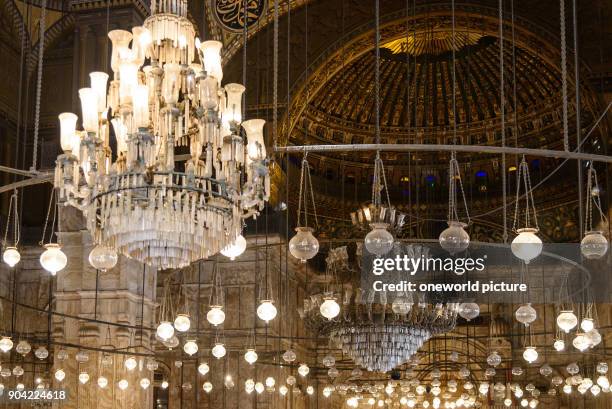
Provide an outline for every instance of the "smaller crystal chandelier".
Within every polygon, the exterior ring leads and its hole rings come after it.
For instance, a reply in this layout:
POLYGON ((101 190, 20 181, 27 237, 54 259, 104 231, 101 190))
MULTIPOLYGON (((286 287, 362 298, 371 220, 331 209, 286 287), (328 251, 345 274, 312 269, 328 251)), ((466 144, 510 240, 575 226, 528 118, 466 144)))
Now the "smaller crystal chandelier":
POLYGON ((543 247, 542 241, 537 235, 539 230, 535 205, 533 197, 532 188, 529 172, 529 168, 524 155, 519 165, 517 175, 517 185, 513 229, 517 234, 511 244, 511 252, 518 258, 522 260, 527 264, 541 254, 543 247), (519 218, 520 188, 523 183, 526 189, 525 196, 524 227, 516 229, 519 218), (534 227, 530 226, 533 218, 534 227))
POLYGON ((595 208, 599 214, 599 218, 603 224, 607 224, 608 221, 604 214, 601 204, 600 191, 597 178, 597 174, 591 161, 587 175, 586 207, 585 230, 584 237, 581 242, 581 252, 584 257, 588 259, 601 259, 607 252, 609 245, 608 241, 601 231, 593 229, 593 208, 595 208))
POLYGON ((3 260, 9 267, 13 268, 20 261, 21 257, 17 248, 20 238, 20 224, 18 210, 18 200, 17 191, 16 189, 12 195, 11 195, 9 203, 8 215, 3 243, 4 251, 2 255, 3 260), (8 245, 8 235, 11 222, 11 216, 13 220, 13 241, 12 245, 8 245))
POLYGON ((297 258, 303 263, 312 258, 319 252, 319 241, 314 237, 312 228, 308 227, 308 195, 310 195, 316 226, 318 223, 317 213, 310 172, 310 167, 307 160, 307 151, 304 155, 301 165, 300 184, 298 200, 298 208, 296 234, 289 242, 289 251, 293 257, 297 258), (304 226, 301 225, 302 205, 304 214, 304 226))
POLYGON ((463 199, 463 204, 469 225, 470 220, 468 208, 462 182, 459 164, 456 158, 456 153, 453 151, 449 164, 449 195, 448 218, 448 228, 443 231, 439 237, 440 246, 452 255, 465 251, 469 247, 470 239, 469 235, 465 230, 467 224, 460 222, 457 207, 457 184, 463 199))

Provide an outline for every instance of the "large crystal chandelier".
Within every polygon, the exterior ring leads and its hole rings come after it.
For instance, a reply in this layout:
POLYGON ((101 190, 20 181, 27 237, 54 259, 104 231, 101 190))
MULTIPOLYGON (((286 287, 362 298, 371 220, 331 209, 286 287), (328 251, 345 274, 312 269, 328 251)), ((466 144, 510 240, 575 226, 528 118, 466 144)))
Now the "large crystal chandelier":
MULTIPOLYGON (((433 336, 452 330, 456 326, 457 311, 456 304, 446 303, 413 302, 410 296, 400 292, 393 295, 368 289, 362 289, 350 283, 344 283, 340 294, 333 294, 337 299, 342 299, 341 314, 332 320, 321 315, 320 307, 329 296, 329 293, 317 293, 304 300, 303 308, 299 312, 307 328, 329 339, 358 365, 370 371, 386 372, 410 360, 424 344, 428 340, 433 336)), ((328 268, 348 268, 348 260, 340 260, 327 258, 328 268), (329 266, 330 262, 336 263, 336 266, 329 266)), ((343 254, 348 258, 344 250, 334 254, 343 254)))
POLYGON ((114 76, 107 87, 109 75, 102 72, 91 72, 91 87, 79 89, 83 131, 76 131, 77 116, 71 113, 60 114, 62 155, 57 160, 55 183, 63 202, 82 210, 95 243, 110 247, 125 255, 158 268, 177 268, 214 254, 232 243, 241 232, 242 219, 255 215, 263 206, 269 195, 269 180, 263 135, 264 119, 243 120, 241 100, 245 87, 239 84, 228 84, 222 87, 221 43, 217 41, 200 42, 195 36, 194 27, 187 17, 187 0, 169 2, 151 2, 151 13, 142 26, 134 27, 132 31, 114 30, 108 33, 112 46, 111 66, 114 76))

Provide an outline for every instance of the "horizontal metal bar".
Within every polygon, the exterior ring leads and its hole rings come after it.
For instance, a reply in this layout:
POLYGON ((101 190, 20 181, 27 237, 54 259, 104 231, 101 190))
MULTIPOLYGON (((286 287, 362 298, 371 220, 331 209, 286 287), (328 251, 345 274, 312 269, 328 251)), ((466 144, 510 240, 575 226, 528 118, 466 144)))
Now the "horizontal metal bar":
POLYGON ((0 172, 5 172, 24 176, 31 177, 35 176, 35 173, 29 170, 26 170, 18 169, 6 166, 0 165, 0 172))
POLYGON ((45 183, 53 183, 53 174, 42 174, 32 178, 22 180, 17 182, 2 186, 0 186, 0 194, 12 191, 19 188, 45 183))
POLYGON ((544 157, 548 157, 578 160, 588 160, 600 162, 612 163, 612 156, 566 151, 542 149, 521 148, 494 146, 466 145, 430 144, 339 144, 335 145, 320 145, 285 146, 273 148, 277 152, 297 153, 310 152, 346 152, 369 151, 392 151, 396 152, 407 151, 421 151, 425 152, 429 151, 468 152, 476 153, 522 155, 544 157))

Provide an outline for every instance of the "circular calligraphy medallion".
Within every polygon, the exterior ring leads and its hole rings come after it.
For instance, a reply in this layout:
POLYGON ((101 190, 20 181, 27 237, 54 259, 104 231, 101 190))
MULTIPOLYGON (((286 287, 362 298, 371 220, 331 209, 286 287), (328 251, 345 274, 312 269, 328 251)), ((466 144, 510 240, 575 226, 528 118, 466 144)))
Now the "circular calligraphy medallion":
POLYGON ((247 29, 255 25, 264 14, 266 7, 266 0, 214 0, 214 13, 219 24, 225 29, 231 31, 242 32, 244 28, 245 17, 246 15, 247 29), (246 14, 245 11, 245 3, 246 5, 246 14))

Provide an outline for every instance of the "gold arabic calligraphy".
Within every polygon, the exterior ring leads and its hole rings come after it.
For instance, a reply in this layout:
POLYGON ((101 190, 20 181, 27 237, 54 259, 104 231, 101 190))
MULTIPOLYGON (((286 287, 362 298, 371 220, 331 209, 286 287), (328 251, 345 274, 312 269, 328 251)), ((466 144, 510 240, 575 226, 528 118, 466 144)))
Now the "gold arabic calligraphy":
MULTIPOLYGON (((230 30, 241 30, 244 28, 245 14, 245 0, 216 0, 216 5, 215 10, 217 18, 221 24, 221 25, 230 30)), ((246 18, 248 26, 250 26, 257 22, 264 12, 265 0, 246 0, 246 18)))

